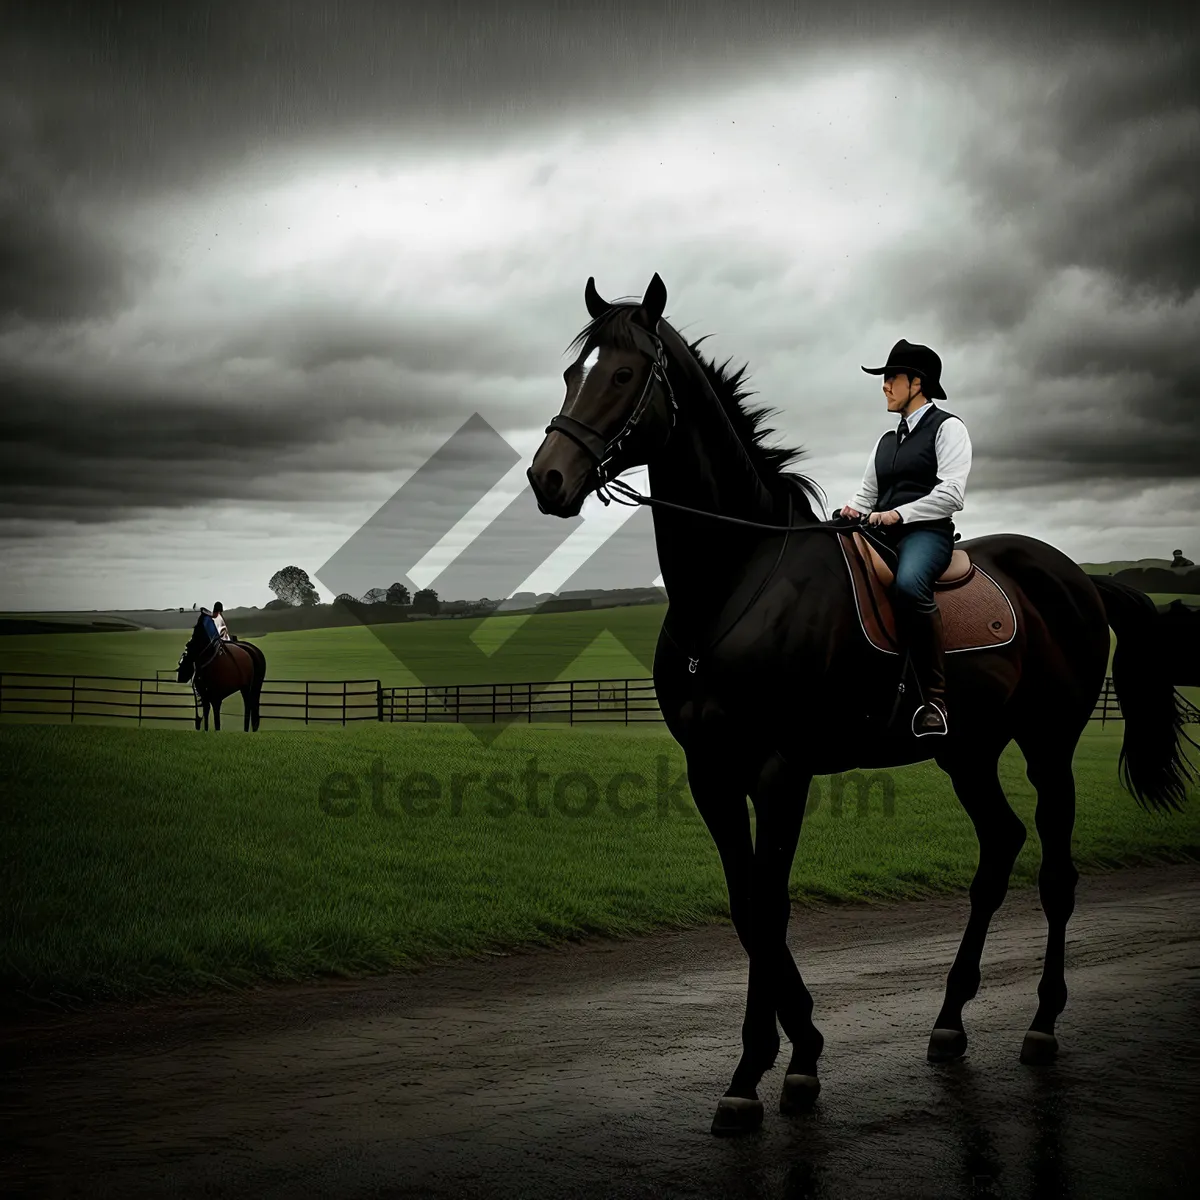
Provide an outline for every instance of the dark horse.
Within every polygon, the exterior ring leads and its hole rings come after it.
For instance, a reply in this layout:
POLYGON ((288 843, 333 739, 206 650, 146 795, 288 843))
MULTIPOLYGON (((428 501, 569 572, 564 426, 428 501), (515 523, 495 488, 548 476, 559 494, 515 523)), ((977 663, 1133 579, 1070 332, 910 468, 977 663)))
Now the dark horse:
POLYGON ((1126 723, 1118 771, 1143 808, 1178 809, 1193 775, 1181 745, 1183 711, 1155 647, 1155 609, 1146 595, 1104 578, 1091 577, 1059 550, 1032 537, 999 533, 960 544, 1009 596, 1018 621, 1009 643, 947 656, 949 735, 917 739, 904 721, 889 720, 901 672, 863 637, 838 534, 861 526, 819 519, 810 505, 821 490, 812 480, 784 469, 804 451, 766 448, 763 410, 743 407, 742 374, 704 360, 663 317, 667 290, 656 273, 641 301, 608 304, 588 279, 584 298, 592 319, 570 346, 579 356, 565 372, 566 397, 527 473, 541 511, 561 517, 577 515, 587 494, 651 504, 658 556, 670 606, 658 640, 652 673, 664 721, 685 752, 690 793, 715 842, 726 876, 732 922, 750 960, 741 1056, 713 1120, 714 1134, 758 1128, 764 1112, 756 1088, 780 1051, 777 1019, 792 1048, 779 1106, 787 1114, 805 1110, 816 1098, 823 1037, 812 1021, 813 1002, 787 944, 790 874, 812 778, 858 768, 898 766, 932 758, 947 774, 977 833, 980 859, 970 889, 971 912, 931 1034, 927 1057, 935 1061, 961 1057, 967 1046, 962 1010, 979 988, 981 954, 991 918, 1002 902, 1027 830, 1008 803, 997 775, 1001 751, 1015 739, 1037 794, 1036 823, 1043 850, 1038 885, 1049 928, 1038 1006, 1020 1052, 1023 1063, 1046 1061, 1056 1053, 1055 1022, 1065 1006, 1064 949, 1078 875, 1070 853, 1076 801, 1072 757, 1104 684, 1113 628, 1119 640, 1112 671, 1126 723), (639 496, 615 477, 641 463, 649 466, 650 497, 639 496), (754 805, 756 828, 753 839, 746 796, 754 805))
MULTIPOLYGON (((260 721, 259 704, 266 668, 265 654, 256 645, 243 641, 224 641, 217 636, 206 614, 202 613, 179 660, 177 678, 180 683, 192 682, 194 692, 203 712, 203 727, 207 732, 209 711, 211 706, 216 731, 221 730, 220 713, 222 700, 240 690, 244 705, 244 731, 258 731, 260 721)), ((196 730, 201 729, 201 717, 198 711, 195 720, 196 730)))
POLYGON ((1168 656, 1172 667, 1172 681, 1178 685, 1194 687, 1200 687, 1200 609, 1192 608, 1177 598, 1161 612, 1159 624, 1164 654, 1168 656))

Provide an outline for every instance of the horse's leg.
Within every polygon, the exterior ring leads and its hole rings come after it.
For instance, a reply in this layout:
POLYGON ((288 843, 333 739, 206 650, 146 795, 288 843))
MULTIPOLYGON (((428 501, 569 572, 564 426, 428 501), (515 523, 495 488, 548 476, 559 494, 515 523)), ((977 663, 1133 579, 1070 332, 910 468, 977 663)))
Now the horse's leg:
POLYGON ((220 721, 221 706, 223 697, 217 696, 213 700, 214 731, 220 731, 221 726, 220 721))
POLYGON ((209 716, 212 703, 211 699, 206 696, 203 701, 203 718, 204 730, 206 733, 209 729, 209 716))
POLYGON ((765 763, 750 794, 755 805, 757 834, 754 854, 755 904, 754 910, 764 958, 773 967, 768 978, 774 990, 779 1021, 793 1046, 781 1093, 780 1112, 790 1115, 809 1110, 820 1091, 816 1065, 825 1041, 812 1020, 813 1001, 786 941, 791 912, 790 876, 813 774, 799 769, 776 752, 765 763))
POLYGON ((757 829, 755 844, 751 843, 748 810, 735 782, 711 768, 696 772, 689 760, 689 780, 696 775, 693 795, 719 848, 729 888, 731 916, 750 961, 745 1014, 742 1029, 743 1053, 728 1089, 719 1102, 711 1131, 718 1134, 740 1133, 760 1127, 764 1109, 757 1095, 757 1084, 777 1059, 780 1042, 776 1021, 776 1013, 794 1047, 780 1107, 788 1113, 808 1107, 817 1095, 816 1062, 824 1042, 811 1020, 812 1001, 788 949, 785 937, 791 908, 788 884, 811 776, 801 776, 776 756, 771 756, 752 787, 757 829))
POLYGON ((944 1001, 931 1035, 927 1056, 932 1062, 960 1058, 968 1046, 962 1018, 963 1006, 977 994, 980 981, 980 961, 991 919, 1006 897, 1011 871, 1027 836, 1025 827, 1009 805, 999 781, 997 767, 1001 748, 994 743, 989 745, 973 744, 959 745, 954 752, 937 754, 936 761, 950 775, 956 794, 973 823, 980 846, 978 866, 970 887, 971 914, 948 978, 944 1001))
POLYGON ((253 681, 240 689, 240 693, 243 700, 244 714, 244 723, 243 732, 249 732, 250 728, 253 701, 252 697, 253 681))
MULTIPOLYGON (((733 752, 726 746, 726 754, 714 753, 711 741, 704 751, 687 753, 689 788, 697 808, 712 837, 722 863, 728 889, 731 918, 741 944, 748 954, 752 954, 751 900, 754 851, 745 786, 728 767, 733 752)), ((752 1007, 749 988, 742 1030, 743 1053, 729 1088, 720 1102, 712 1126, 712 1133, 744 1132, 760 1127, 764 1108, 756 1093, 756 1082, 775 1059, 780 1045, 773 1008, 752 1007)))
POLYGON ((252 686, 253 712, 252 727, 255 732, 259 731, 260 719, 260 705, 261 693, 265 675, 265 662, 260 666, 256 659, 254 666, 254 680, 252 686))
POLYGON ((1017 736, 1018 743, 1027 761, 1027 776, 1037 791, 1036 823, 1043 853, 1038 879, 1041 902, 1048 921, 1048 937, 1042 977, 1038 987, 1039 1006, 1021 1049, 1022 1063, 1039 1063, 1053 1058, 1058 1050, 1054 1032, 1056 1018, 1064 1010, 1068 994, 1065 979, 1065 931, 1074 908, 1076 886, 1079 876, 1071 855, 1071 841, 1075 815, 1075 783, 1072 768, 1074 750, 1079 736, 1057 732, 1051 735, 1044 729, 1017 736))

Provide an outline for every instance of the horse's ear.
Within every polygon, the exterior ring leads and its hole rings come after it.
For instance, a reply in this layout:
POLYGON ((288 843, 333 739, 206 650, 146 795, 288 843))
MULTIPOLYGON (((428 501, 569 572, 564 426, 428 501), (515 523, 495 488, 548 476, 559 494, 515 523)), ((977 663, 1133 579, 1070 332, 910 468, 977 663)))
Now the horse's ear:
POLYGON ((634 315, 634 319, 654 333, 665 309, 667 298, 667 291, 664 283, 656 271, 646 290, 641 305, 634 315))
POLYGON ((607 301, 600 297, 595 287, 594 277, 589 277, 585 289, 585 303, 590 316, 597 319, 611 307, 607 301))

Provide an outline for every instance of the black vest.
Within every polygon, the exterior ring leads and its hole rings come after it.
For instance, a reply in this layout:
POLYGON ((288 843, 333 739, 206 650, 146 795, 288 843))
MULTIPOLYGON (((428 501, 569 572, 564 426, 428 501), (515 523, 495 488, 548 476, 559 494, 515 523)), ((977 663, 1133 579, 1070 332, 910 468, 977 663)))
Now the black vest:
MULTIPOLYGON (((877 449, 875 463, 879 495, 874 507, 876 511, 885 512, 929 494, 941 480, 937 473, 936 434, 943 421, 960 418, 935 406, 931 401, 932 412, 923 413, 915 427, 898 447, 896 430, 889 431, 881 438, 877 449)), ((939 520, 911 522, 902 521, 899 525, 888 527, 888 532, 896 536, 914 529, 942 529, 954 535, 953 520, 948 517, 939 520)))

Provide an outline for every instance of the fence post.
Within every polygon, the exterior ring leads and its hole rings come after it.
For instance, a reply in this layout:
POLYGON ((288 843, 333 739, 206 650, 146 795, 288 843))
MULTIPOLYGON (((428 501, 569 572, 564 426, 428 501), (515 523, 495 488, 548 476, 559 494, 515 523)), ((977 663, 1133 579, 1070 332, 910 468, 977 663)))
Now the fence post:
POLYGON ((377 679, 376 686, 377 721, 383 723, 383 691, 381 681, 377 679))
POLYGON ((497 684, 493 683, 491 686, 492 702, 492 725, 496 724, 497 720, 497 684))
POLYGON ((624 722, 627 727, 629 723, 629 679, 624 679, 624 722))
POLYGON ((347 681, 343 680, 343 692, 342 715, 342 724, 345 728, 347 715, 347 681))
MULTIPOLYGON (((142 723, 143 693, 144 680, 139 677, 138 702, 138 723, 140 728, 142 723)), ((74 676, 73 678, 72 688, 74 696, 74 676)))
POLYGON ((305 725, 307 726, 309 722, 309 689, 310 685, 308 679, 305 682, 305 698, 304 715, 305 725))
POLYGON ((74 710, 75 706, 76 677, 72 675, 72 681, 70 707, 70 723, 73 723, 75 714, 74 710))

